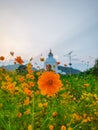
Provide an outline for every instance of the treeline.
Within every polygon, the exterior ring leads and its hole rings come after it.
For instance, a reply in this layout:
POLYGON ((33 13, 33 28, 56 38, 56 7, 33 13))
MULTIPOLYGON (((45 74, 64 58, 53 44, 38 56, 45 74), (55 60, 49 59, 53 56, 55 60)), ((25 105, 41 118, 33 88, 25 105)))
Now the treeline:
POLYGON ((98 77, 98 57, 95 61, 95 63, 93 67, 88 70, 83 72, 84 73, 88 74, 92 74, 97 77, 98 77))

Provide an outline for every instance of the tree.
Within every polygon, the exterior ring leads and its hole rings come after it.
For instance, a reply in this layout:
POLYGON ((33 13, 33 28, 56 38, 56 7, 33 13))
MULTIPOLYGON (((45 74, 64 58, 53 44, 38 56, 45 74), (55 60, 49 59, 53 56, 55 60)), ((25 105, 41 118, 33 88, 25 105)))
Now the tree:
POLYGON ((96 76, 98 76, 98 57, 95 61, 95 64, 93 68, 93 74, 96 76))
POLYGON ((19 69, 16 69, 16 72, 19 74, 27 74, 27 66, 25 65, 21 65, 17 68, 19 69))

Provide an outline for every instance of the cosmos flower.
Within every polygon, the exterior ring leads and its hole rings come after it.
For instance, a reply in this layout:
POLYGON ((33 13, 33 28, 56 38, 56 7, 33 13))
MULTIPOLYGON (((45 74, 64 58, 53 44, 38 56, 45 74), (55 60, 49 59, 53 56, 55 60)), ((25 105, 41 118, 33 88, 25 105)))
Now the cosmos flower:
POLYGON ((52 96, 56 93, 58 92, 62 85, 59 74, 57 74, 51 71, 50 72, 48 71, 46 72, 44 72, 39 78, 38 82, 38 86, 41 91, 42 96, 43 95, 52 96))
POLYGON ((20 64, 23 64, 24 62, 21 57, 22 56, 17 56, 15 59, 16 62, 20 64))
POLYGON ((68 130, 72 130, 71 126, 70 128, 69 126, 68 130))
POLYGON ((61 63, 59 61, 55 63, 58 65, 61 63))
POLYGON ((61 130, 66 130, 66 126, 62 125, 61 128, 61 130))
POLYGON ((21 82, 25 82, 23 81, 25 80, 23 76, 19 78, 20 83, 21 82))
POLYGON ((44 58, 41 53, 40 61, 43 62, 44 62, 44 58))
POLYGON ((29 89, 28 88, 24 88, 24 93, 29 96, 32 96, 32 91, 29 89))
POLYGON ((29 115, 31 113, 30 109, 26 110, 24 113, 25 115, 29 115))
POLYGON ((21 118, 22 115, 23 114, 19 112, 17 115, 18 118, 21 118))
POLYGON ((6 58, 4 56, 0 56, 0 60, 2 61, 6 58))
POLYGON ((68 64, 64 64, 65 68, 67 65, 68 64))
POLYGON ((28 97, 24 100, 24 104, 22 105, 28 105, 30 102, 30 98, 28 97))
POLYGON ((91 85, 87 83, 86 83, 85 82, 84 87, 87 87, 91 85))
POLYGON ((57 114, 57 112, 53 112, 52 115, 53 118, 57 117, 58 112, 57 114))
POLYGON ((33 59, 33 57, 31 57, 30 60, 31 62, 33 59))
POLYGON ((44 58, 43 57, 39 59, 41 60, 39 61, 44 62, 44 58))
POLYGON ((16 64, 16 62, 13 63, 16 64))
POLYGON ((13 56, 14 56, 14 52, 10 52, 10 55, 13 56))
POLYGON ((32 130, 33 128, 34 127, 30 124, 29 126, 28 124, 28 130, 32 130))
POLYGON ((49 71, 51 71, 51 67, 52 68, 50 64, 47 64, 46 66, 46 70, 49 71))
POLYGON ((54 130, 54 126, 53 125, 49 125, 49 130, 54 130))
POLYGON ((34 87, 34 83, 30 81, 29 84, 30 87, 34 87))

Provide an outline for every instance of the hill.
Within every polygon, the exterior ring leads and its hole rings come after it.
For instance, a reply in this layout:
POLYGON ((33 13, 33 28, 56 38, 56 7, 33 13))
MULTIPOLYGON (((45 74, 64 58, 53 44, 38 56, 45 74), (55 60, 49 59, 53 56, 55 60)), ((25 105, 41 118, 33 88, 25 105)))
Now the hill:
MULTIPOLYGON (((15 65, 7 65, 2 67, 5 68, 7 70, 14 70, 19 69, 17 68, 21 65, 17 64, 15 65)), ((33 70, 36 70, 36 68, 32 67, 33 70)))
POLYGON ((72 74, 77 74, 81 73, 81 71, 73 68, 72 67, 70 68, 71 67, 58 66, 58 72, 59 70, 62 75, 62 73, 69 74, 71 73, 72 74))
MULTIPOLYGON (((60 66, 59 64, 58 69, 58 73, 63 74, 71 74, 69 73, 73 74, 77 74, 81 73, 81 71, 73 68, 71 67, 72 68, 68 67, 60 66)), ((15 65, 7 65, 3 67, 7 70, 15 70, 21 65, 17 64, 15 65)), ((31 68, 36 71, 37 69, 33 67, 31 68)))

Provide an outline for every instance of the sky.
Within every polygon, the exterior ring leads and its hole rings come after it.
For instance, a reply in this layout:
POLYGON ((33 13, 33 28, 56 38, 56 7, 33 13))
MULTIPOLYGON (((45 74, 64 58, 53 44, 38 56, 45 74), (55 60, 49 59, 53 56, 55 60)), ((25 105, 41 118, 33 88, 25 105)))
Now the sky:
POLYGON ((68 53, 72 51, 71 56, 72 60, 71 60, 73 67, 82 70, 88 69, 86 68, 93 66, 94 62, 95 59, 98 58, 98 0, 0 0, 0 56, 3 56, 2 55, 6 57, 8 56, 10 51, 14 51, 15 55, 16 56, 20 56, 25 60, 30 58, 31 57, 35 58, 33 62, 38 62, 38 59, 39 60, 41 53, 44 58, 47 58, 47 54, 48 54, 50 49, 51 49, 56 59, 61 62, 62 66, 64 64, 68 64, 69 62, 69 57, 68 53))

